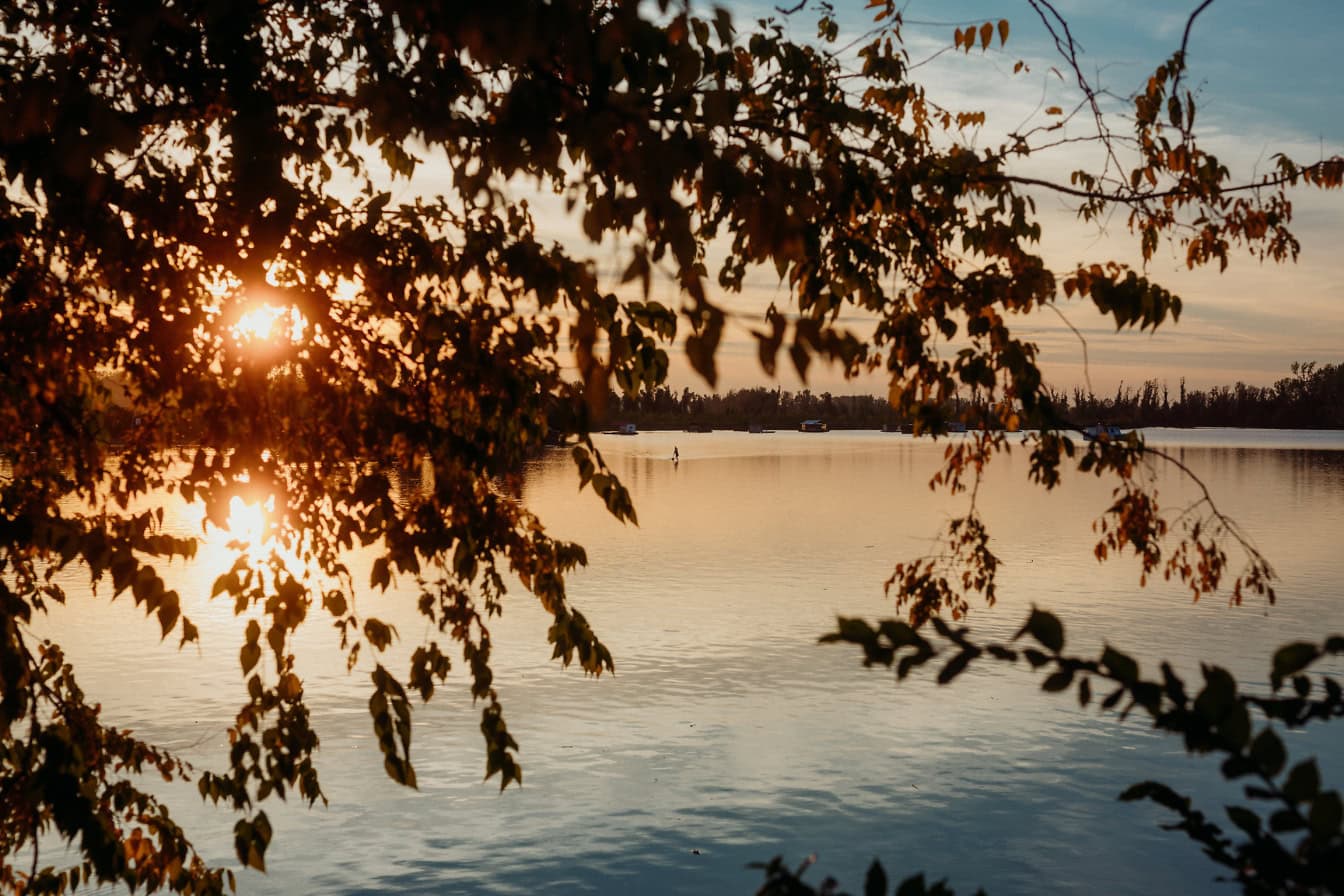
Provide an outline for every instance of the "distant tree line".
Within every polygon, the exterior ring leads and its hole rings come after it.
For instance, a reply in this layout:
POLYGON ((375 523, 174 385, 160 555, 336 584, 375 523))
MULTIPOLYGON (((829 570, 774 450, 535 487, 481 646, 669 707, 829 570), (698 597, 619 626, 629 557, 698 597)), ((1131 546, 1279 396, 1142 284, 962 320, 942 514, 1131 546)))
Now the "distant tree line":
POLYGON ((744 429, 755 424, 767 429, 796 429, 801 420, 824 419, 833 429, 875 429, 887 424, 899 424, 902 420, 885 398, 868 395, 833 395, 829 392, 815 394, 809 390, 791 392, 778 388, 757 387, 730 391, 724 394, 701 395, 685 388, 678 394, 664 385, 632 396, 610 393, 605 415, 609 423, 630 422, 647 429, 681 429, 691 426, 704 426, 714 429, 744 429))
MULTIPOLYGON (((1065 417, 1083 425, 1101 421, 1127 427, 1157 426, 1180 427, 1213 426, 1315 429, 1344 429, 1344 364, 1293 363, 1290 375, 1265 388, 1241 383, 1202 390, 1188 390, 1183 377, 1174 391, 1165 383, 1153 378, 1136 387, 1121 384, 1112 396, 1100 396, 1081 388, 1051 394, 1065 417)), ((702 395, 685 388, 679 393, 664 385, 631 396, 610 392, 604 417, 609 425, 627 421, 645 429, 683 429, 694 426, 715 429, 745 429, 755 424, 766 429, 795 429, 802 420, 822 419, 833 429, 879 429, 911 422, 896 412, 884 397, 865 395, 837 395, 759 387, 729 391, 723 394, 702 395)), ((967 416, 974 407, 974 396, 940 409, 947 420, 967 416)), ((1032 427, 1029 418, 1022 425, 1032 427)))
POLYGON ((1292 374, 1265 388, 1238 382, 1233 386, 1219 386, 1206 390, 1187 390, 1183 377, 1173 395, 1166 384, 1150 378, 1137 389, 1121 385, 1113 397, 1102 398, 1076 388, 1065 403, 1060 395, 1055 399, 1066 404, 1070 417, 1085 423, 1100 420, 1125 426, 1161 426, 1184 427, 1207 426, 1319 429, 1344 429, 1344 364, 1317 365, 1314 361, 1292 364, 1292 374))
MULTIPOLYGON (((1081 388, 1050 394, 1065 418, 1084 426, 1101 421, 1125 427, 1186 427, 1209 426, 1311 429, 1344 429, 1344 363, 1318 365, 1312 361, 1292 364, 1291 375, 1263 388, 1243 383, 1190 391, 1182 378, 1174 390, 1167 383, 1151 378, 1137 387, 1121 384, 1112 395, 1100 396, 1081 388)), ((897 427, 912 421, 892 408, 885 397, 869 395, 838 395, 764 387, 733 390, 723 394, 701 395, 684 387, 679 393, 664 385, 629 396, 610 390, 603 415, 606 427, 629 421, 642 429, 745 429, 754 425, 767 429, 796 429, 802 420, 821 419, 832 429, 877 429, 897 427)), ((119 443, 136 423, 119 383, 107 377, 100 384, 103 397, 101 437, 119 443)), ((947 420, 966 419, 974 424, 975 398, 971 396, 940 407, 938 417, 947 420)), ((188 410, 173 421, 179 443, 193 444, 201 422, 188 410)), ((1022 428, 1034 428, 1035 421, 1023 419, 1022 428)))

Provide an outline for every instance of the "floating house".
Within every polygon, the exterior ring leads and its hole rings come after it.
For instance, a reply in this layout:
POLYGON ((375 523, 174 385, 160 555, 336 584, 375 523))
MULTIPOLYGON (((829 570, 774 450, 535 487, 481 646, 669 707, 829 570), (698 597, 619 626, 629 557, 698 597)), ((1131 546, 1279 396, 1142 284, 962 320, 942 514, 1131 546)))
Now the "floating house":
POLYGON ((802 422, 799 426, 799 432, 820 433, 824 433, 829 431, 829 425, 820 419, 810 419, 802 422))

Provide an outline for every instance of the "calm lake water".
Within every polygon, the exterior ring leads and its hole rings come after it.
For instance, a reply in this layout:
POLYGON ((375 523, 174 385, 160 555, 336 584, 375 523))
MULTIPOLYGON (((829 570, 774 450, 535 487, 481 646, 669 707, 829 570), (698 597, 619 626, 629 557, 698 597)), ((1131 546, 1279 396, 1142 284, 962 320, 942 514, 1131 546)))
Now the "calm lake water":
MULTIPOLYGON (((548 661, 545 613, 518 594, 495 625, 496 683, 521 754, 526 784, 502 793, 484 774, 479 719, 459 674, 416 714, 417 792, 388 781, 367 714, 368 664, 348 675, 321 615, 301 634, 300 669, 322 742, 318 765, 331 806, 267 805, 276 831, 265 874, 239 872, 243 893, 752 893, 761 878, 745 864, 781 854, 792 864, 815 852, 814 883, 830 874, 855 891, 874 856, 898 879, 919 869, 965 892, 1189 893, 1233 892, 1191 842, 1157 827, 1170 818, 1152 805, 1119 803, 1115 796, 1133 782, 1156 777, 1190 793, 1215 817, 1236 797, 1209 760, 1187 757, 1178 741, 1156 735, 1137 716, 1124 723, 1078 707, 1073 695, 1045 695, 1026 668, 986 665, 939 689, 928 673, 897 686, 889 670, 863 669, 856 649, 815 643, 839 615, 891 616, 881 585, 895 561, 925 553, 960 503, 926 487, 945 445, 901 435, 660 433, 605 438, 598 444, 634 494, 641 526, 621 527, 578 484, 566 452, 549 453, 527 469, 525 497, 555 533, 587 545, 591 566, 571 581, 571 596, 615 654, 618 674, 595 681, 548 661)), ((1195 676, 1201 661, 1220 663, 1252 681, 1266 681, 1269 653, 1283 641, 1344 631, 1344 433, 1150 429, 1147 436, 1203 475, 1215 496, 1274 563, 1281 576, 1277 606, 1191 600, 1174 587, 1139 588, 1133 561, 1095 562, 1090 523, 1106 505, 1110 486, 1079 476, 1052 494, 1028 487, 1022 454, 996 462, 980 498, 1003 564, 998 606, 974 608, 969 622, 979 636, 1010 638, 1034 603, 1059 613, 1075 652, 1110 643, 1149 661, 1164 657, 1195 676)), ((244 692, 236 657, 244 623, 207 591, 230 560, 214 535, 193 566, 166 570, 202 632, 203 646, 178 653, 126 600, 78 601, 46 625, 67 646, 90 699, 103 702, 105 718, 216 766, 226 756, 225 730, 244 692)), ((167 791, 177 816, 212 862, 232 864, 232 815, 206 806, 186 787, 167 791)), ((402 638, 386 663, 395 669, 427 633, 414 614, 411 582, 402 591, 363 599, 359 609, 397 623, 402 638)), ((1344 780, 1344 724, 1289 735, 1292 755, 1317 754, 1328 787, 1344 780)), ((1162 499, 1172 507, 1194 493, 1167 465, 1154 469, 1162 499)), ((177 507, 175 527, 199 532, 199 518, 177 507)), ((355 558, 355 577, 367 576, 368 558, 355 558)))

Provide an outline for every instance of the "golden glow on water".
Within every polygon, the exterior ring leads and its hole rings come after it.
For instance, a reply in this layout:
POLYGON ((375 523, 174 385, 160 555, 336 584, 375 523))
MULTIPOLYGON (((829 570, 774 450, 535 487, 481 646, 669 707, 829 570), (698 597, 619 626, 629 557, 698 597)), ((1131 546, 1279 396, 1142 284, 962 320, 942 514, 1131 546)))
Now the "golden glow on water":
POLYGON ((274 497, 268 497, 264 502, 259 500, 248 501, 236 494, 230 499, 228 520, 226 528, 231 541, 241 542, 253 547, 261 547, 266 534, 268 515, 274 512, 274 497))

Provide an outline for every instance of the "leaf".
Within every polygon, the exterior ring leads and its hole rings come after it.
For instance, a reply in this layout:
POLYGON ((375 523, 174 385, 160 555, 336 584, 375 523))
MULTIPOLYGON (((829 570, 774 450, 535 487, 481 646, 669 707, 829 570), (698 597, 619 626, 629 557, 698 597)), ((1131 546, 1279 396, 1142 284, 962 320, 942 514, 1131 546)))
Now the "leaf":
POLYGON ((1033 669, 1037 669, 1045 665, 1051 661, 1045 653, 1034 648, 1026 648, 1021 652, 1033 669))
POLYGON ((1206 684, 1195 700, 1195 709, 1208 721, 1215 722, 1222 718, 1236 700, 1236 683, 1230 673, 1220 667, 1208 666, 1203 670, 1206 684))
POLYGON ((1250 751, 1251 757, 1261 768, 1267 776, 1277 775, 1282 768, 1286 759, 1286 754, 1282 741, 1271 728, 1265 727, 1252 743, 1250 751))
POLYGON ((387 557, 379 557, 375 561, 372 567, 370 578, 370 587, 378 587, 386 591, 390 584, 391 578, 389 562, 387 557))
POLYGON ((999 19, 997 26, 1001 46, 1006 44, 1009 36, 1010 28, 1010 24, 1008 19, 999 19))
POLYGON ((235 825, 234 834, 236 855, 244 866, 253 868, 264 873, 266 869, 265 862, 265 854, 272 836, 272 830, 265 812, 258 812, 253 822, 241 818, 235 825))
POLYGON ((895 896, 927 896, 927 890, 924 876, 921 872, 902 881, 897 890, 895 896))
POLYGON ((1126 802, 1147 799, 1174 811, 1183 812, 1189 808, 1189 799, 1180 795, 1163 783, 1149 780, 1131 786, 1120 795, 1119 799, 1126 802))
POLYGON ((1065 642, 1062 624, 1056 616, 1046 611, 1033 608, 1027 621, 1019 632, 1014 636, 1015 640, 1025 634, 1030 634, 1040 643, 1054 654, 1058 654, 1062 649, 1065 642))
POLYGON ((1282 787, 1285 795, 1291 800, 1296 803, 1314 799, 1319 791, 1320 783, 1320 776, 1315 760, 1310 758, 1295 765, 1290 771, 1282 787))
POLYGON ((163 600, 158 609, 156 614, 161 626, 162 637, 166 638, 176 624, 181 615, 180 610, 180 599, 176 591, 168 591, 163 596, 163 600))
POLYGON ((1306 828, 1308 823, 1296 813, 1286 809, 1275 811, 1269 818, 1269 829, 1276 833, 1286 833, 1306 828))
POLYGON ((1323 841, 1339 836, 1344 818, 1344 805, 1338 792, 1329 791, 1319 795, 1313 802, 1309 816, 1309 822, 1313 835, 1323 841))
MULTIPOLYGON (((1063 115, 1063 109, 1057 105, 1053 105, 1048 107, 1044 110, 1046 115, 1063 115)), ((1071 294, 1072 290, 1066 287, 1066 291, 1071 294)))
POLYGON ((949 661, 939 673, 937 680, 940 685, 948 683, 963 672, 979 652, 978 650, 966 650, 959 653, 949 661))
POLYGON ((370 675, 376 689, 369 699, 369 712, 374 724, 374 731, 384 756, 384 767, 387 774, 398 783, 412 788, 416 787, 416 776, 409 755, 412 728, 411 721, 411 708, 404 688, 380 663, 370 675))
POLYGON ((1243 748, 1250 739, 1252 727, 1250 712, 1244 704, 1234 703, 1218 722, 1216 726, 1218 732, 1224 737, 1237 749, 1243 748))
POLYGON ((1240 806, 1227 806, 1225 809, 1230 819, 1241 829, 1254 838, 1259 834, 1261 825, 1260 818, 1255 812, 1240 806))
POLYGON ((1108 646, 1104 650, 1100 663, 1118 680, 1126 684, 1132 684, 1139 679, 1138 664, 1130 657, 1108 646))
POLYGON ((886 896, 888 885, 886 873, 879 861, 874 860, 866 873, 864 888, 864 896, 886 896))
POLYGON ((260 660, 261 653, 259 645, 261 634, 260 626, 257 620, 249 620, 245 630, 244 644, 240 651, 240 662, 244 676, 251 671, 260 660))
POLYGON ((1277 690, 1285 679, 1303 670, 1321 655, 1319 648, 1313 643, 1297 642, 1280 647, 1273 656, 1271 678, 1272 685, 1277 690))
POLYGON ((806 383, 807 379, 807 371, 811 361, 811 357, 805 346, 796 341, 791 347, 789 351, 790 358, 792 362, 800 380, 806 383))
POLYGON ((1042 690, 1048 692, 1058 692, 1066 689, 1071 685, 1074 673, 1072 669, 1061 669, 1047 677, 1042 683, 1042 690))
POLYGON ((392 643, 396 636, 396 629, 378 619, 370 617, 364 622, 364 634, 371 645, 380 652, 386 649, 392 643))
POLYGON ((331 590, 326 593, 323 598, 323 606, 333 617, 341 617, 345 615, 347 608, 347 603, 344 594, 337 590, 331 590))

